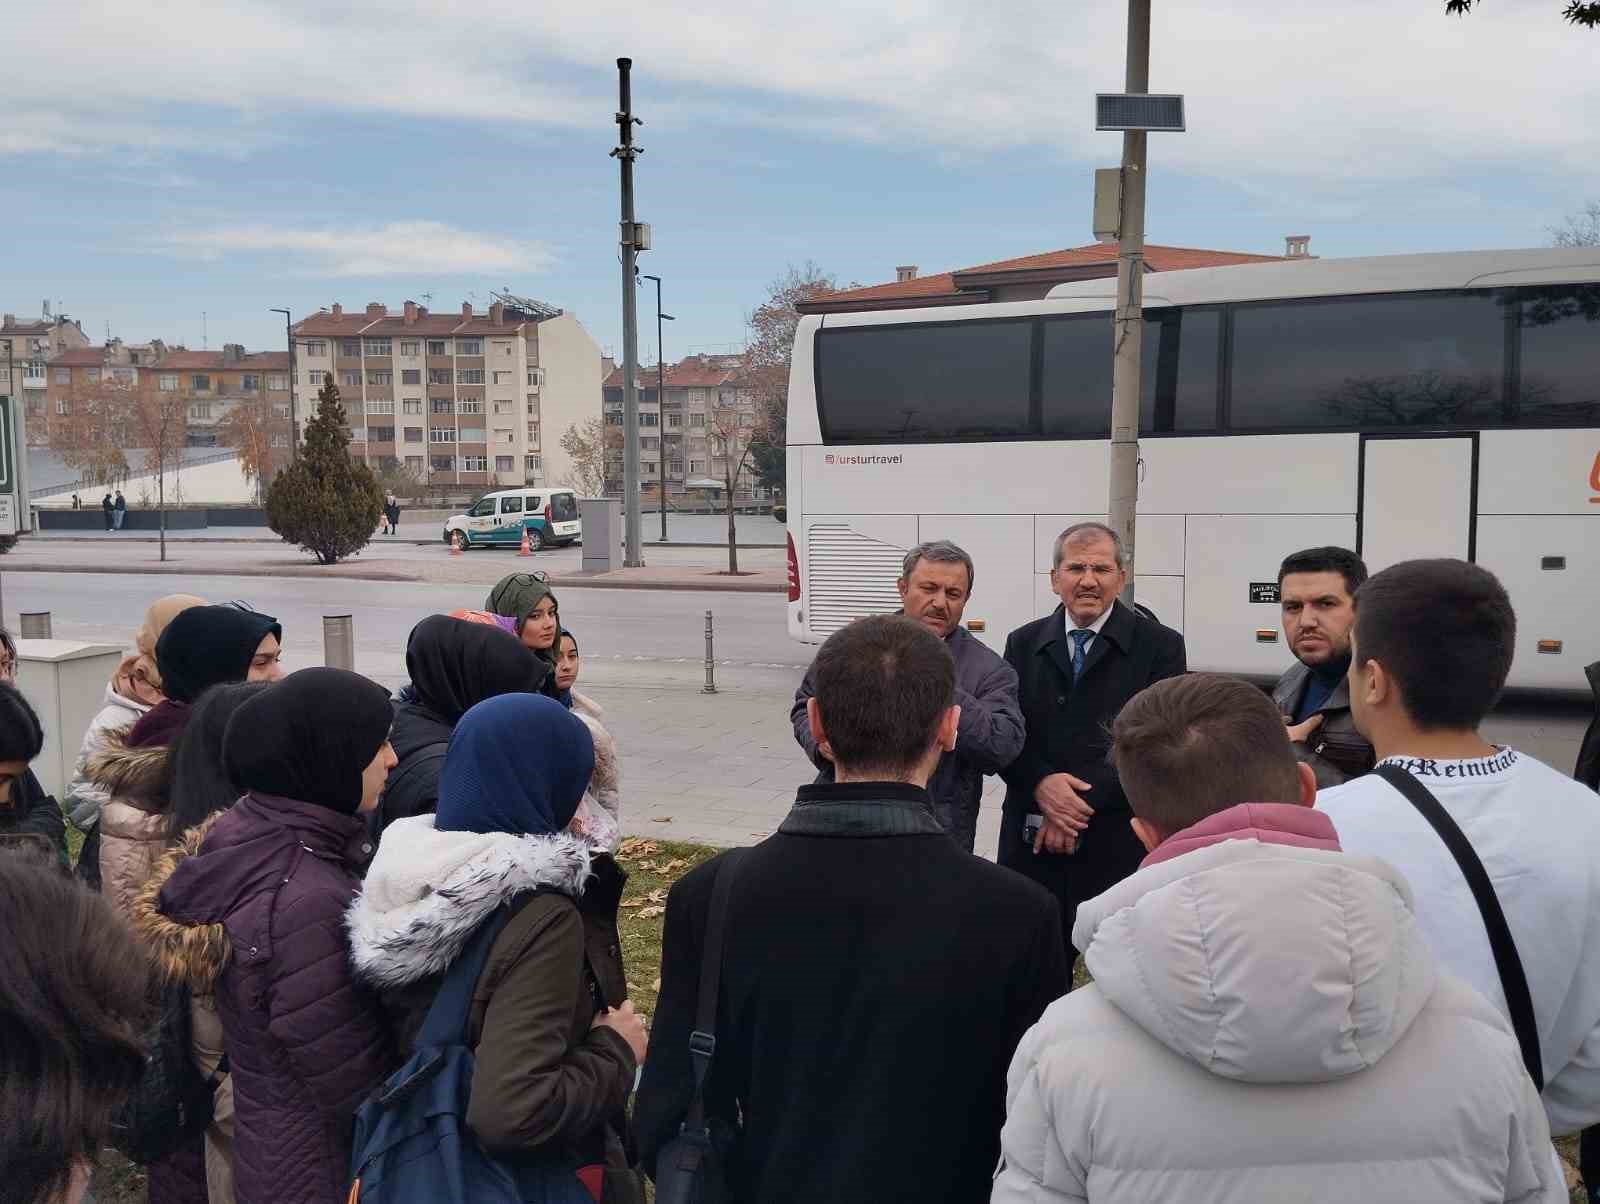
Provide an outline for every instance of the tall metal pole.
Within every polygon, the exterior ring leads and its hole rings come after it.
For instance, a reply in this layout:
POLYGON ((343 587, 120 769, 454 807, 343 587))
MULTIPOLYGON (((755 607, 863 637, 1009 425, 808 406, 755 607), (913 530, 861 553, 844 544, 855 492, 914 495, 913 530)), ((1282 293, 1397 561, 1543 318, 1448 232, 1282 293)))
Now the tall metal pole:
POLYGON ((638 422, 636 277, 637 231, 634 208, 633 162, 641 151, 632 144, 632 128, 636 121, 631 111, 631 58, 619 58, 619 110, 615 118, 619 128, 619 146, 610 153, 620 161, 621 207, 621 237, 623 296, 624 384, 624 567, 642 567, 640 492, 640 442, 638 422))
POLYGON ((661 445, 661 454, 658 461, 659 478, 660 542, 668 542, 666 515, 667 457, 665 442, 666 437, 664 375, 663 324, 661 298, 662 283, 660 277, 654 277, 656 289, 656 302, 658 333, 657 353, 658 363, 658 407, 660 418, 659 437, 661 445))
MULTIPOLYGON (((1114 322, 1114 351, 1108 525, 1121 537, 1127 558, 1128 582, 1123 597, 1131 607, 1135 594, 1134 565, 1139 461, 1138 432, 1140 409, 1147 135, 1144 131, 1125 131, 1123 136, 1121 217, 1119 235, 1117 307, 1114 322)), ((1128 0, 1126 92, 1148 93, 1151 0, 1128 0)))

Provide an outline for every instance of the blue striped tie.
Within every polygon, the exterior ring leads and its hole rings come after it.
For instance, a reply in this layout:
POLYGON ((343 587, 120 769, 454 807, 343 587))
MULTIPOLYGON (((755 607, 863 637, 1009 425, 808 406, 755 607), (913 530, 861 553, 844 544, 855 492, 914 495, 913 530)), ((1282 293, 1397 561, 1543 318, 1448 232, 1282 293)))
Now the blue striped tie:
POLYGON ((1074 646, 1072 658, 1072 667, 1075 680, 1080 677, 1085 666, 1086 656, 1086 644, 1094 637, 1094 632, 1089 629, 1077 629, 1070 633, 1074 646))

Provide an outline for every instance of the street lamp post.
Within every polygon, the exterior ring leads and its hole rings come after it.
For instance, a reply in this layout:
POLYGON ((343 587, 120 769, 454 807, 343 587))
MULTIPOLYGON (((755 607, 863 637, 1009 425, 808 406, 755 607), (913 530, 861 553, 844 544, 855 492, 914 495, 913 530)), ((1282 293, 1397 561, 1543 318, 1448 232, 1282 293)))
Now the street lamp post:
POLYGON ((268 311, 283 314, 285 318, 286 337, 289 359, 289 389, 290 397, 289 404, 291 427, 291 463, 298 463, 298 430, 295 399, 297 381, 296 374, 294 340, 292 334, 292 317, 290 309, 273 307, 268 311))
POLYGON ((661 307, 661 277, 645 273, 642 278, 654 282, 656 287, 656 304, 658 323, 658 342, 657 347, 658 369, 658 416, 661 420, 658 437, 660 442, 659 477, 660 542, 668 542, 666 515, 667 460, 665 411, 664 376, 663 321, 675 320, 673 315, 663 314, 661 307))

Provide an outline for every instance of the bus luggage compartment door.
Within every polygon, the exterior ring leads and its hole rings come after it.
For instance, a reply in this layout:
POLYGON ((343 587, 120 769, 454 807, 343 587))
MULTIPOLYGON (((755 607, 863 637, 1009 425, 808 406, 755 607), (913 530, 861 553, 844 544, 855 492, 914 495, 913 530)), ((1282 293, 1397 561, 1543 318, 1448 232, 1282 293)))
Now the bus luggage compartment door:
POLYGON ((1433 437, 1395 437, 1367 435, 1362 438, 1360 509, 1357 527, 1360 552, 1371 574, 1404 560, 1444 557, 1472 560, 1475 554, 1474 526, 1477 453, 1476 434, 1433 437))

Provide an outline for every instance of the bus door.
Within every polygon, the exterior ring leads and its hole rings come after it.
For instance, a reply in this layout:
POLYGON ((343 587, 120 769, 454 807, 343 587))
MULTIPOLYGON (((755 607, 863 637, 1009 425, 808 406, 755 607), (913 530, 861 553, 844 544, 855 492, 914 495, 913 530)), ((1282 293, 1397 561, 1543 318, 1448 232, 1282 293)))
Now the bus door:
POLYGON ((1435 436, 1363 435, 1361 442, 1359 505, 1357 520, 1358 549, 1371 574, 1404 560, 1445 557, 1474 561, 1478 452, 1477 433, 1435 436))

